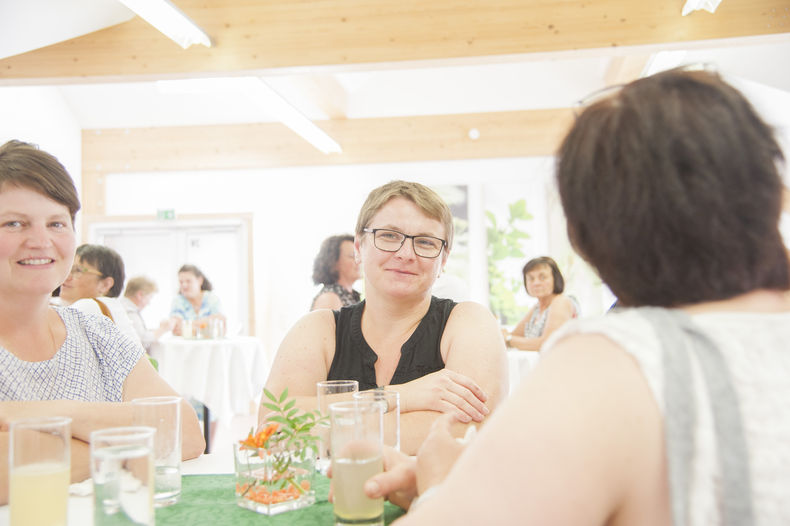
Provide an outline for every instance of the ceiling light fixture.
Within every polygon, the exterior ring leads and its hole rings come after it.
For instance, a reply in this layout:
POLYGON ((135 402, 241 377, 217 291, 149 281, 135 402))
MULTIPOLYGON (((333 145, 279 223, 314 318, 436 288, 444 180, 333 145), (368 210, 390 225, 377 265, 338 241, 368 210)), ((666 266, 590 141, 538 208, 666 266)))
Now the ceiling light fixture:
POLYGON ((685 16, 689 14, 694 11, 701 10, 705 10, 713 14, 721 2, 721 0, 687 0, 684 5, 682 9, 682 16, 685 16))
POLYGON ((277 120, 325 154, 334 153, 342 153, 342 147, 311 120, 278 93, 262 79, 258 77, 226 77, 224 78, 208 78, 156 81, 157 89, 162 93, 185 94, 242 94, 271 117, 277 120))
POLYGON ((169 38, 185 49, 194 44, 201 44, 207 47, 211 47, 211 41, 208 35, 199 27, 176 6, 169 0, 118 0, 123 4, 169 38))

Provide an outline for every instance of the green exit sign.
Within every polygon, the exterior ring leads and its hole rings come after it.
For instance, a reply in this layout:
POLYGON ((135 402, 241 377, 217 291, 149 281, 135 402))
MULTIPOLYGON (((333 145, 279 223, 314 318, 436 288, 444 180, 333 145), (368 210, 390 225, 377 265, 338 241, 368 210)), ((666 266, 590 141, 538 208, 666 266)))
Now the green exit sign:
POLYGON ((175 220, 175 213, 174 209, 158 209, 157 212, 157 220, 175 220))

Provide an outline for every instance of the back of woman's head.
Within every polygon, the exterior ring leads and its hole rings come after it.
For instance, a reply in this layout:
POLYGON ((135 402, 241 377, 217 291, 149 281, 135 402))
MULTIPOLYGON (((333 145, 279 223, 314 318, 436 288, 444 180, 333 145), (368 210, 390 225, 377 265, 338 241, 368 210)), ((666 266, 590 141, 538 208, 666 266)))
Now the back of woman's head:
POLYGON ((595 268, 623 305, 671 306, 723 299, 761 288, 784 290, 790 288, 788 261, 777 226, 781 207, 782 183, 777 169, 783 155, 771 131, 741 94, 711 72, 673 70, 635 81, 583 111, 563 142, 558 155, 557 180, 572 244, 595 268))
POLYGON ((314 284, 319 284, 328 285, 336 283, 339 277, 336 265, 340 256, 340 248, 343 242, 349 241, 353 243, 354 237, 349 234, 331 236, 324 240, 321 245, 319 252, 314 261, 312 279, 314 284))
POLYGON ((76 213, 80 208, 80 202, 73 181, 61 163, 52 155, 39 149, 34 145, 16 140, 10 140, 0 147, 0 192, 7 185, 11 185, 30 189, 44 195, 68 208, 73 224, 76 213))
POLYGON ((123 289, 125 277, 124 263, 120 255, 114 250, 105 246, 90 244, 83 244, 76 249, 76 256, 80 261, 88 263, 94 266, 102 275, 102 277, 112 277, 114 282, 111 288, 107 291, 106 296, 111 297, 118 297, 123 289))
POLYGON ((194 265, 190 264, 185 264, 179 268, 178 273, 179 274, 186 272, 191 273, 197 278, 202 280, 201 290, 206 291, 211 291, 213 287, 211 283, 208 279, 202 272, 199 268, 194 265))

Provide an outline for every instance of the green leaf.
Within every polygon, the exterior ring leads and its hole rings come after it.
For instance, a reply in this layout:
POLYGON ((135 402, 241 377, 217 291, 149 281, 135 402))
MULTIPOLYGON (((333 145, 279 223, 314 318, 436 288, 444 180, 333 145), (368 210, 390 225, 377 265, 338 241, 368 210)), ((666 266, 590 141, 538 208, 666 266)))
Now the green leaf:
POLYGON ((288 388, 286 387, 280 396, 279 401, 280 404, 283 404, 288 397, 288 388))
POLYGON ((277 398, 271 392, 264 388, 264 395, 272 401, 276 403, 278 402, 277 398))
POLYGON ((295 399, 291 399, 283 408, 283 412, 286 412, 293 408, 296 402, 295 399))
POLYGON ((290 425, 289 420, 279 415, 275 415, 267 418, 269 421, 276 422, 284 425, 287 427, 281 431, 286 433, 286 429, 291 426, 290 425))
POLYGON ((266 403, 262 403, 262 406, 273 411, 278 412, 279 412, 279 406, 274 404, 266 403))

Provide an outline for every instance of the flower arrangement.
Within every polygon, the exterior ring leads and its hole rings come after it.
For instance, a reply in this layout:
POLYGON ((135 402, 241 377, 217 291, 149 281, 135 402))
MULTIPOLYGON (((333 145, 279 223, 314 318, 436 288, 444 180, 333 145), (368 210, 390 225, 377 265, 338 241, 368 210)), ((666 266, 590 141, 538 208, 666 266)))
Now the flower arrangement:
POLYGON ((307 506, 316 501, 312 487, 318 438, 312 432, 315 425, 323 421, 317 411, 303 411, 295 406, 295 400, 289 400, 287 387, 278 397, 264 389, 267 401, 261 404, 271 411, 265 426, 256 433, 251 430, 246 438, 235 445, 236 483, 237 505, 262 513, 272 515, 280 512, 307 506))

